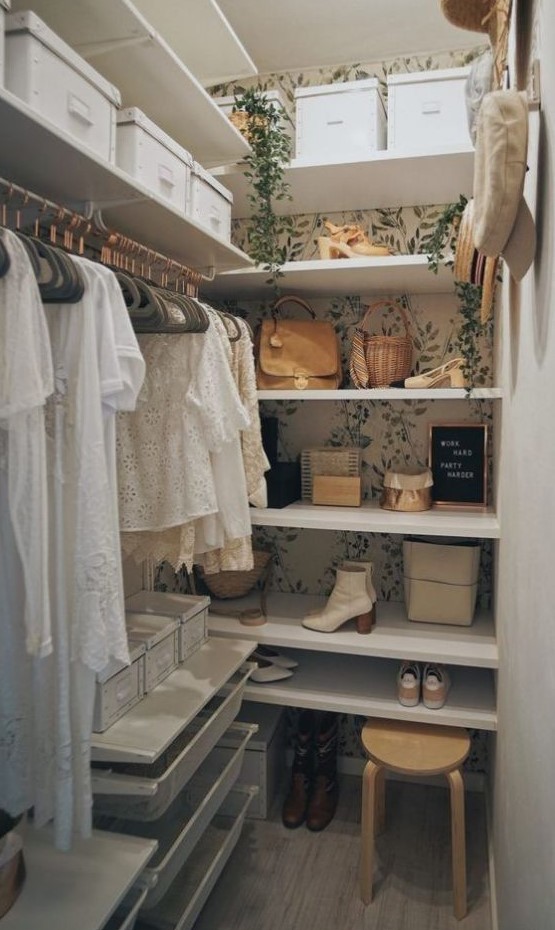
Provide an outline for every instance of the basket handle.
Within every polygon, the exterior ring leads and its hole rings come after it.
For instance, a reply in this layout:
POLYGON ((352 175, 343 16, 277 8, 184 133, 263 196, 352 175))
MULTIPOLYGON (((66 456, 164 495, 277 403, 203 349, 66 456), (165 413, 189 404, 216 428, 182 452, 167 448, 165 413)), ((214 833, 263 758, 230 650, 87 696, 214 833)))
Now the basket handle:
POLYGON ((366 326, 369 319, 372 314, 382 309, 391 310, 399 313, 403 321, 406 337, 410 339, 409 322, 405 309, 401 305, 388 300, 379 300, 367 305, 367 307, 364 316, 358 328, 363 331, 367 331, 366 326))
POLYGON ((273 318, 277 321, 277 316, 278 312, 283 305, 288 302, 296 303, 310 315, 312 319, 315 319, 316 315, 310 305, 303 298, 293 295, 283 296, 278 299, 273 306, 272 313, 273 318))

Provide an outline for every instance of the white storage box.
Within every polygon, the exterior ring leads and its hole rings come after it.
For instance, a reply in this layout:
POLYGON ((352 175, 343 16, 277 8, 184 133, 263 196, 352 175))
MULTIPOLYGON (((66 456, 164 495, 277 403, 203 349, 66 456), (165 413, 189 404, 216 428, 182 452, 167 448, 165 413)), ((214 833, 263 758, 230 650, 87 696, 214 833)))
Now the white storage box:
POLYGON ((466 67, 395 75, 388 76, 388 149, 399 151, 420 151, 447 146, 467 145, 470 141, 465 100, 465 85, 470 69, 466 67))
POLYGON ((231 211, 233 200, 233 195, 199 164, 194 161, 191 176, 190 194, 187 212, 190 217, 209 230, 212 234, 221 238, 226 241, 230 241, 231 233, 231 211))
MULTIPOLYGON (((280 111, 282 128, 291 140, 293 152, 295 130, 293 122, 288 112, 286 105, 284 96, 280 90, 268 90, 263 92, 263 96, 268 102, 272 103, 274 107, 280 111)), ((230 117, 235 105, 235 98, 232 94, 231 96, 215 97, 214 101, 226 116, 230 117)))
POLYGON ((10 11, 10 6, 11 0, 0 0, 0 86, 3 86, 5 81, 5 49, 4 45, 5 35, 4 37, 5 29, 5 19, 6 11, 10 11))
POLYGON ((247 816, 256 819, 267 819, 270 814, 271 808, 284 776, 286 763, 285 740, 285 713, 281 707, 244 701, 236 722, 256 724, 259 732, 252 737, 247 747, 238 781, 244 785, 254 785, 258 787, 258 794, 251 803, 247 816))
POLYGON ((153 192, 166 199, 180 211, 185 213, 190 186, 190 175, 193 159, 189 152, 173 140, 137 108, 127 108, 117 113, 116 160, 117 165, 153 192))
POLYGON ((166 616, 151 615, 126 611, 126 623, 128 638, 130 646, 136 643, 143 643, 146 648, 144 672, 144 693, 150 692, 177 667, 178 633, 178 622, 166 616))
POLYGON ((385 109, 379 93, 379 84, 376 78, 359 81, 297 88, 295 92, 296 106, 296 160, 307 164, 323 164, 369 158, 374 151, 384 149, 386 142, 385 109))
POLYGON ((145 656, 145 646, 142 642, 130 645, 130 652, 131 664, 127 666, 116 660, 111 660, 108 664, 96 677, 96 686, 93 728, 93 732, 103 732, 141 700, 144 696, 145 656))
POLYGON ((108 162, 115 163, 116 125, 116 110, 121 104, 120 92, 104 78, 51 30, 32 11, 7 14, 6 21, 6 87, 49 121, 108 162))
POLYGON ((437 540, 432 538, 409 538, 403 540, 404 578, 404 592, 408 618, 413 621, 469 626, 473 620, 477 595, 481 543, 471 540, 462 539, 452 540, 445 537, 437 540))
POLYGON ((141 591, 126 599, 126 608, 136 612, 169 616, 178 621, 178 661, 183 662, 201 647, 203 643, 207 641, 207 621, 210 598, 206 596, 197 596, 166 592, 146 591, 141 591))

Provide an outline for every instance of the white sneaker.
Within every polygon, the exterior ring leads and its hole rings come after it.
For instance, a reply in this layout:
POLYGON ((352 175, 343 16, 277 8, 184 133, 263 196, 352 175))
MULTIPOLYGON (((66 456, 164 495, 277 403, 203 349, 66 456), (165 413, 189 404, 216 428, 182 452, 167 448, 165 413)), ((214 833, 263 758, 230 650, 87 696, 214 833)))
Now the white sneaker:
POLYGON ((433 663, 425 664, 422 685, 423 702, 426 707, 430 709, 439 709, 445 705, 451 684, 451 680, 446 668, 442 665, 433 663))
POLYGON ((418 663, 410 661, 404 661, 400 667, 397 678, 397 685, 398 699, 401 705, 408 707, 416 706, 419 702, 420 698, 421 682, 421 672, 418 663))

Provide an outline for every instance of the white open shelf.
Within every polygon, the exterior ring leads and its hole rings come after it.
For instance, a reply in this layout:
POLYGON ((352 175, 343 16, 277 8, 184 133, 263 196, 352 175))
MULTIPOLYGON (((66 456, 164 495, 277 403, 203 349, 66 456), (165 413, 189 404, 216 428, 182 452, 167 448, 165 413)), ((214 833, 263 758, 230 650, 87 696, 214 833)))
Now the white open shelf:
MULTIPOLYGON (((129 0, 31 0, 15 0, 12 6, 16 11, 31 7, 57 33, 121 91, 124 107, 137 106, 166 132, 191 152, 198 161, 207 167, 230 163, 244 157, 250 149, 247 142, 220 110, 199 82, 168 44, 129 0)), ((189 13, 182 7, 175 20, 185 29, 189 13)))
MULTIPOLYGON (((286 262, 281 268, 283 275, 280 282, 282 288, 299 295, 328 296, 326 297, 354 294, 444 293, 453 291, 453 277, 451 268, 442 266, 437 275, 429 271, 427 257, 423 254, 394 256, 286 262)), ((233 271, 218 275, 214 281, 201 286, 201 290, 209 296, 244 299, 271 296, 271 291, 267 283, 268 272, 258 267, 244 270, 233 271)))
POLYGON ((52 828, 37 829, 27 826, 17 831, 23 833, 26 870, 26 879, 21 895, 11 909, 2 919, 2 930, 98 930, 102 928, 141 873, 156 849, 157 843, 151 840, 96 831, 89 840, 75 840, 70 854, 55 850, 52 828))
POLYGON ((244 662, 253 650, 253 642, 242 639, 231 640, 213 636, 201 648, 123 717, 102 734, 94 733, 92 737, 92 761, 135 762, 152 763, 193 719, 244 662))
POLYGON ((362 400, 377 401, 447 400, 466 400, 470 399, 491 400, 503 398, 503 389, 495 387, 473 388, 469 393, 464 388, 439 388, 415 389, 393 388, 318 390, 258 390, 258 397, 259 401, 301 401, 305 400, 314 401, 358 401, 362 400))
MULTIPOLYGON (((474 152, 470 144, 466 147, 447 147, 429 152, 394 153, 387 151, 377 151, 368 159, 326 164, 312 164, 299 160, 293 160, 285 173, 285 178, 290 186, 291 200, 276 201, 275 207, 277 214, 321 214, 363 209, 451 203, 458 200, 460 194, 472 193, 474 152)), ((213 173, 234 193, 233 217, 249 217, 251 209, 246 196, 250 189, 240 165, 218 167, 213 173)))
MULTIPOLYGON (((321 607, 327 602, 325 597, 275 592, 268 596, 267 621, 264 625, 251 628, 241 625, 237 617, 209 613, 209 628, 211 633, 219 636, 238 637, 285 649, 299 649, 330 653, 423 661, 433 661, 449 664, 490 668, 498 668, 498 654, 492 612, 478 609, 472 625, 468 627, 410 622, 407 618, 404 604, 397 602, 379 602, 377 606, 377 624, 369 635, 357 634, 353 620, 333 633, 323 633, 307 629, 301 625, 302 619, 310 610, 321 607)), ((247 597, 232 602, 233 611, 259 606, 259 593, 255 592, 247 597)), ((224 610, 229 602, 212 600, 220 612, 224 610)))
POLYGON ((437 507, 418 513, 395 512, 382 509, 377 502, 364 502, 361 507, 320 506, 298 501, 280 509, 270 508, 251 508, 251 521, 253 525, 297 528, 396 534, 413 534, 433 536, 452 536, 486 538, 500 538, 500 528, 497 516, 489 509, 477 510, 437 507))
POLYGON ((450 667, 452 685, 447 702, 442 709, 430 710, 421 703, 415 707, 403 707, 397 700, 397 675, 400 662, 387 659, 317 652, 287 650, 288 654, 300 661, 291 678, 266 684, 249 683, 245 691, 245 699, 265 703, 325 710, 332 712, 488 730, 496 730, 495 692, 492 670, 482 668, 450 667))
POLYGON ((221 270, 248 266, 252 263, 245 254, 177 210, 164 200, 146 189, 120 169, 104 160, 90 150, 82 147, 69 135, 54 125, 9 91, 0 87, 0 174, 13 182, 58 202, 82 210, 87 203, 103 210, 103 218, 108 225, 166 255, 197 269, 215 268, 221 270))

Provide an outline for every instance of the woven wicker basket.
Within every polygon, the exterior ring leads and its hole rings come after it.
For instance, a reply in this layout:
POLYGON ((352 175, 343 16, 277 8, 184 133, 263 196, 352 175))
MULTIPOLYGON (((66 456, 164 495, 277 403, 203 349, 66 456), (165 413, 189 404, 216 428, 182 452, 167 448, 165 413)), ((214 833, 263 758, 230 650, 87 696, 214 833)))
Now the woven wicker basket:
POLYGON ((201 567, 197 566, 198 575, 213 596, 219 599, 228 599, 244 597, 253 589, 258 582, 265 579, 271 567, 273 554, 267 551, 259 550, 253 550, 254 567, 249 571, 223 571, 212 574, 205 574, 201 567))
POLYGON ((355 330, 351 350, 350 369, 352 380, 358 388, 380 388, 387 387, 397 381, 402 381, 411 374, 413 344, 409 332, 409 325, 407 316, 402 306, 387 300, 373 302, 368 306, 360 326, 355 330), (365 329, 371 315, 382 309, 399 313, 404 323, 405 335, 372 335, 365 329))
POLYGON ((249 141, 250 136, 249 127, 249 123, 252 119, 252 126, 265 126, 265 119, 261 116, 256 116, 250 117, 245 110, 237 110, 228 114, 228 118, 244 137, 249 141))

